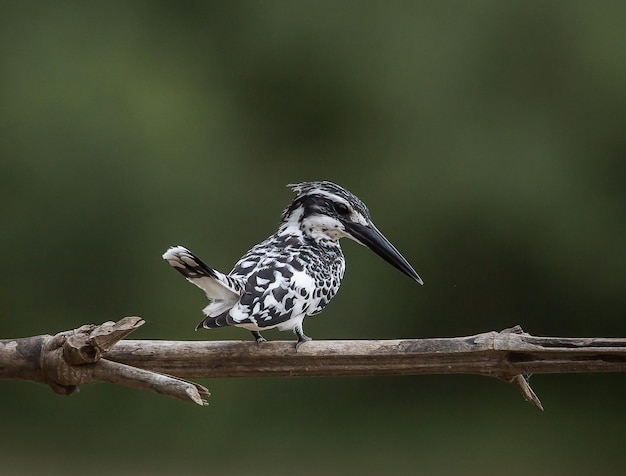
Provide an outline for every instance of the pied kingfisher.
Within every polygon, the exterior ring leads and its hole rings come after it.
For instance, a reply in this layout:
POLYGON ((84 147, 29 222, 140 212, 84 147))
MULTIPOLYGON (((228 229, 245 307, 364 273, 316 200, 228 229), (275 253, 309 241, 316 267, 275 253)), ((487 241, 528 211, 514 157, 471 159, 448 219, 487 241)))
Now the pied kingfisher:
POLYGON ((232 271, 227 275, 211 268, 181 245, 172 247, 163 254, 163 258, 189 281, 206 292, 211 303, 202 310, 206 317, 195 327, 209 329, 226 326, 236 326, 250 330, 258 343, 265 342, 259 331, 268 329, 291 330, 298 336, 296 349, 304 342, 311 340, 303 331, 303 318, 320 313, 338 291, 345 269, 345 261, 339 243, 340 238, 347 237, 367 247, 419 284, 424 283, 407 261, 373 224, 368 210, 364 203, 349 191, 331 182, 321 181, 288 185, 298 195, 284 211, 278 231, 248 251, 235 265, 232 271))

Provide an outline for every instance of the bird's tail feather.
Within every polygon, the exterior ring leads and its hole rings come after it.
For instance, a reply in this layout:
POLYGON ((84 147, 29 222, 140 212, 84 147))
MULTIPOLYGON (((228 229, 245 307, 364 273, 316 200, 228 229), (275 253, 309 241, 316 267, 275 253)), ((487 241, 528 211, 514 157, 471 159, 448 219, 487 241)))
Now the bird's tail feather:
POLYGON ((211 268, 187 249, 181 246, 172 246, 163 255, 163 259, 165 260, 188 280, 193 284, 204 290, 210 299, 221 306, 230 307, 239 299, 240 294, 235 282, 227 276, 211 268))
POLYGON ((194 279, 204 277, 216 277, 216 272, 187 249, 181 246, 172 246, 162 256, 168 263, 184 276, 188 279, 194 279))

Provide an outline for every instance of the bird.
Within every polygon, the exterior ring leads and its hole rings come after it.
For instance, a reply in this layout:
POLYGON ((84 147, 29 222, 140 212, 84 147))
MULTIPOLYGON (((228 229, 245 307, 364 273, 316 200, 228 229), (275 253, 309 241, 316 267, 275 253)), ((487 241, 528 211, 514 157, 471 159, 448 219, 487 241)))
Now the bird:
POLYGON ((320 313, 338 292, 345 270, 345 260, 339 242, 340 238, 348 238, 368 248, 421 286, 424 282, 410 264, 376 227, 365 204, 357 196, 331 181, 312 181, 287 185, 297 195, 283 212, 278 229, 275 233, 253 247, 240 258, 227 275, 210 267, 184 246, 171 246, 161 257, 189 281, 204 291, 210 302, 203 310, 204 317, 195 330, 234 326, 250 330, 258 344, 267 341, 259 332, 275 328, 293 331, 297 337, 296 350, 304 343, 311 340, 303 331, 304 318, 320 313))

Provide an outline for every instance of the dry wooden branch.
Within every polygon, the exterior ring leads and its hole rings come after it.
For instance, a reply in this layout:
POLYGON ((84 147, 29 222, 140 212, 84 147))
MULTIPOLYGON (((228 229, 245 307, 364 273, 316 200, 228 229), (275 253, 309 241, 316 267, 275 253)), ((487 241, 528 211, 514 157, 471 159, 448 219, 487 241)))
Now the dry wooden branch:
POLYGON ((188 342, 172 341, 137 341, 129 340, 118 343, 112 350, 108 358, 138 367, 188 378, 286 376, 410 375, 425 374, 475 374, 496 377, 519 387, 524 397, 542 410, 542 405, 523 375, 549 373, 606 372, 626 372, 626 338, 571 338, 537 337, 525 334, 519 326, 499 332, 491 332, 465 337, 424 339, 336 341, 313 341, 303 344, 296 353, 292 342, 275 341, 263 343, 231 341, 188 342))
POLYGON ((52 385, 59 384, 63 393, 71 393, 72 386, 94 380, 103 380, 165 393, 198 403, 202 402, 200 395, 209 395, 205 388, 163 374, 186 378, 285 376, 409 375, 428 374, 475 374, 495 377, 518 386, 525 398, 542 410, 541 403, 523 375, 531 374, 589 372, 626 372, 626 338, 565 338, 532 336, 515 327, 498 332, 489 332, 466 337, 425 339, 334 341, 313 341, 304 343, 296 352, 292 341, 276 341, 257 344, 252 341, 177 341, 125 340, 107 344, 106 359, 100 358, 95 366, 100 369, 80 373, 79 377, 44 366, 43 374, 37 363, 41 361, 37 349, 44 348, 53 352, 63 343, 71 342, 76 349, 66 351, 65 358, 71 360, 77 355, 79 361, 92 358, 94 336, 89 334, 87 349, 83 349, 84 337, 69 338, 83 328, 53 337, 46 336, 0 341, 0 378, 20 378, 46 382, 52 385), (40 344, 47 339, 53 339, 46 345, 40 344))
POLYGON ((96 381, 104 381, 157 392, 202 405, 207 403, 202 397, 210 395, 208 390, 202 386, 177 378, 130 366, 102 358, 118 341, 142 325, 144 321, 137 317, 127 317, 117 322, 107 322, 99 326, 86 325, 74 330, 62 332, 53 336, 45 335, 21 339, 10 339, 0 340, 0 378, 24 379, 48 384, 55 392, 64 395, 71 395, 78 392, 80 385, 96 381))

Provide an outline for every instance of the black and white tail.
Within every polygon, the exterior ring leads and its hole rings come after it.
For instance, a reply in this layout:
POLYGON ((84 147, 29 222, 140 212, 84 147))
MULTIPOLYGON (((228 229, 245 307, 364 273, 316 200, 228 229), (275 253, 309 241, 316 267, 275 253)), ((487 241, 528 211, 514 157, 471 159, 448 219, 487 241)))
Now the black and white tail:
POLYGON ((161 256, 190 282, 204 291, 211 302, 204 310, 205 315, 210 316, 214 316, 220 314, 234 305, 240 298, 240 288, 233 279, 211 268, 187 249, 181 246, 172 246, 161 256))

